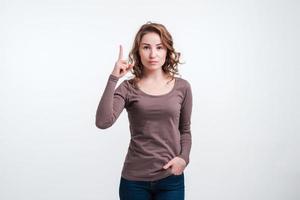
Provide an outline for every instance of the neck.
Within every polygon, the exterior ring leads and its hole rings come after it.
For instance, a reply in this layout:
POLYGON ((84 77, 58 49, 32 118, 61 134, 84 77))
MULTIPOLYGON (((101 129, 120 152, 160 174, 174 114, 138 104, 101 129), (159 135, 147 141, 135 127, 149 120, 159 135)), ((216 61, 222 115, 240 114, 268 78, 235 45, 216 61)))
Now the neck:
POLYGON ((144 74, 142 79, 146 80, 157 81, 164 80, 168 78, 168 75, 167 74, 162 71, 164 70, 158 70, 154 71, 148 71, 144 73, 146 74, 144 74))

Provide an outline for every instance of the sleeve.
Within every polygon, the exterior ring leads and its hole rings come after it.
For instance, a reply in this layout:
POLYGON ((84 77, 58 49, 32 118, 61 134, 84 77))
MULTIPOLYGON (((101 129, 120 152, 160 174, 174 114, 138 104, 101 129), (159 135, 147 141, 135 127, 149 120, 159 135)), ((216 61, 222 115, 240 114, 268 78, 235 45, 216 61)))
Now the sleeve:
POLYGON ((117 83, 119 79, 119 78, 111 74, 110 75, 108 79, 106 87, 103 93, 96 112, 96 118, 95 123, 97 127, 101 129, 105 129, 111 127, 117 119, 123 110, 125 106, 127 93, 128 91, 126 86, 125 85, 125 81, 123 82, 115 89, 117 83))
POLYGON ((192 92, 190 84, 187 81, 187 86, 186 88, 184 100, 183 100, 181 109, 180 116, 179 128, 181 136, 180 135, 181 151, 179 157, 185 160, 187 165, 188 165, 189 161, 189 156, 191 148, 192 143, 191 130, 190 131, 191 121, 192 107, 193 103, 192 96, 192 92))

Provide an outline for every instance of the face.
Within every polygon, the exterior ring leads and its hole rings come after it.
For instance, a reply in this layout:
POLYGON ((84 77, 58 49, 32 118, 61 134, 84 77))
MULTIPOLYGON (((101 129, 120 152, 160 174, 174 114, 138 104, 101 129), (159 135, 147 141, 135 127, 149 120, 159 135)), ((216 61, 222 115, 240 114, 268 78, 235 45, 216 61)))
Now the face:
POLYGON ((157 70, 161 70, 162 65, 165 63, 167 50, 163 45, 161 42, 161 40, 160 36, 156 33, 146 33, 142 38, 141 43, 139 47, 139 52, 141 59, 141 61, 144 67, 144 70, 149 71, 157 70))

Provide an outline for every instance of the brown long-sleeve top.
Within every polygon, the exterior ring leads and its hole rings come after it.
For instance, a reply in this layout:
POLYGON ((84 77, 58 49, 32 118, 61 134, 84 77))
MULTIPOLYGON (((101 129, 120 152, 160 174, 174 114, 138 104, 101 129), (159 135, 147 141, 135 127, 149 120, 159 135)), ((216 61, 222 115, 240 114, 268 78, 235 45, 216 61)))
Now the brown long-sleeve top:
POLYGON ((106 87, 102 95, 96 114, 96 126, 101 129, 105 129, 113 125, 124 108, 127 110, 129 122, 129 128, 131 136, 130 142, 124 163, 121 176, 129 180, 152 181, 166 177, 172 174, 170 168, 164 170, 163 166, 176 156, 183 158, 189 164, 189 156, 191 148, 191 132, 190 127, 191 123, 192 103, 192 93, 190 85, 188 81, 179 77, 175 77, 175 83, 171 91, 165 94, 159 95, 152 95, 144 92, 130 83, 129 80, 125 80, 115 89, 117 83, 119 78, 110 73, 106 87))

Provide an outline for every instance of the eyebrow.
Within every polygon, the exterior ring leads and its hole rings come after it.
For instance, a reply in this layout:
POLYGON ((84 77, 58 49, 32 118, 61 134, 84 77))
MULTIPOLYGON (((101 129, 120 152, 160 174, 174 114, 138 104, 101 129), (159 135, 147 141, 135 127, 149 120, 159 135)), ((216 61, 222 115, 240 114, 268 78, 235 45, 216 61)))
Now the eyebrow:
MULTIPOLYGON (((146 43, 142 43, 142 45, 151 45, 147 43, 146 43)), ((156 45, 156 46, 161 45, 163 44, 161 43, 157 44, 156 45)))

